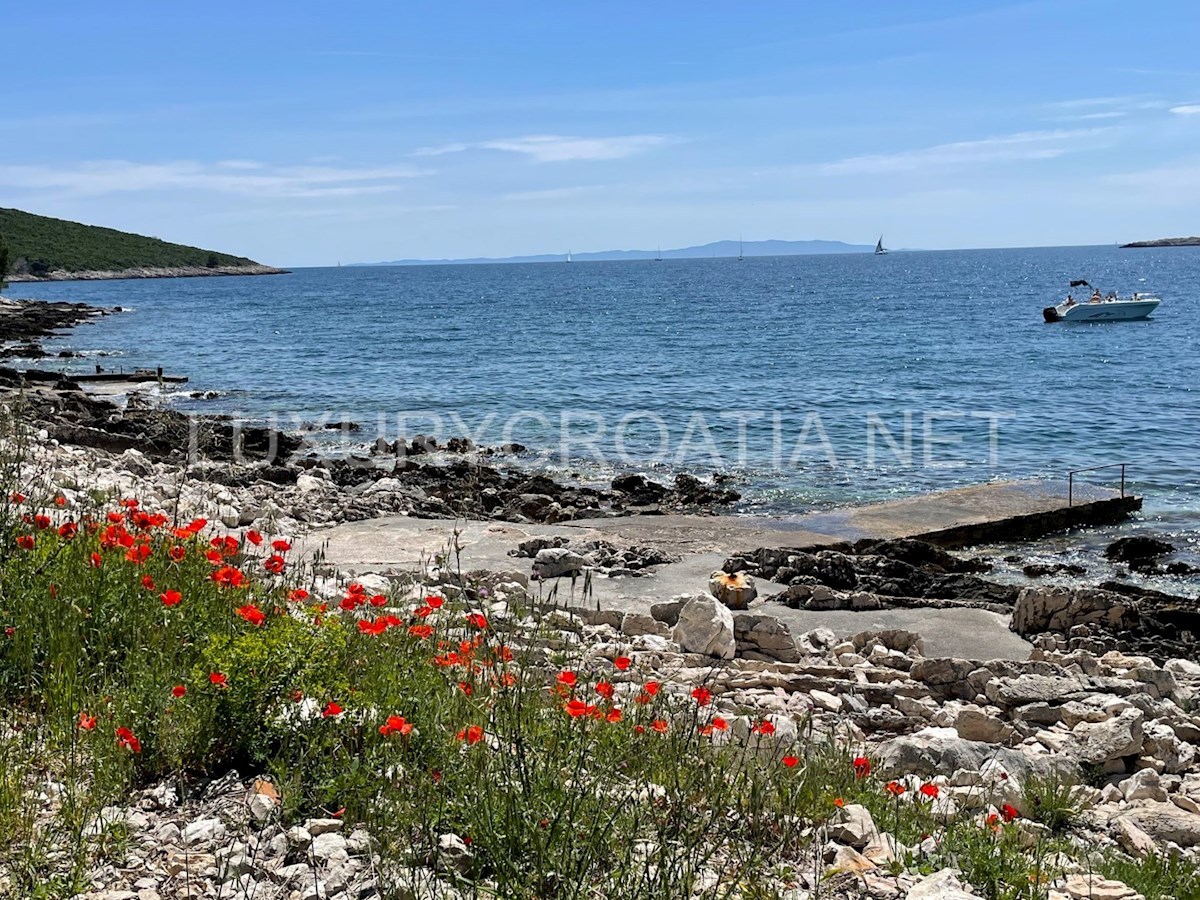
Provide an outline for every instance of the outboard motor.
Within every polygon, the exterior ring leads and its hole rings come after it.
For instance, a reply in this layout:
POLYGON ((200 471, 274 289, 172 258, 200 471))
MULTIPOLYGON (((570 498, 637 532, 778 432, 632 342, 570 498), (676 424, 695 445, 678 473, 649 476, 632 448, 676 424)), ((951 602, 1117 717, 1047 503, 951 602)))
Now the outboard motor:
POLYGON ((1059 321, 1061 318, 1056 307, 1052 306, 1043 309, 1043 315, 1046 323, 1051 323, 1059 321))

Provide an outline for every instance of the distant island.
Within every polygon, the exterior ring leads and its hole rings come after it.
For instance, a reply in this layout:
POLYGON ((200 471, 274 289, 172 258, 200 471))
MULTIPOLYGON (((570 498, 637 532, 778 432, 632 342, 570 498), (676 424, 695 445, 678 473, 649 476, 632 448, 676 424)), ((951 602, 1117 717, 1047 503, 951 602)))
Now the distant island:
POLYGON ((1121 248, 1143 248, 1166 247, 1200 246, 1200 237, 1196 236, 1190 237, 1168 238, 1146 241, 1133 242, 1121 245, 1121 248))
MULTIPOLYGON (((283 271, 249 259, 111 229, 37 215, 14 209, 0 208, 0 256, 7 252, 8 269, 7 280, 13 282, 235 275, 278 274, 283 271)), ((6 279, 0 271, 0 282, 6 279)))
MULTIPOLYGON (((617 250, 575 253, 570 254, 570 262, 671 259, 736 258, 739 254, 750 257, 873 252, 874 244, 850 244, 839 241, 813 240, 794 241, 774 240, 739 242, 730 239, 697 246, 662 250, 617 250)), ((498 258, 430 259, 404 259, 370 263, 355 263, 356 266, 452 265, 495 263, 543 263, 568 261, 568 252, 498 258)))

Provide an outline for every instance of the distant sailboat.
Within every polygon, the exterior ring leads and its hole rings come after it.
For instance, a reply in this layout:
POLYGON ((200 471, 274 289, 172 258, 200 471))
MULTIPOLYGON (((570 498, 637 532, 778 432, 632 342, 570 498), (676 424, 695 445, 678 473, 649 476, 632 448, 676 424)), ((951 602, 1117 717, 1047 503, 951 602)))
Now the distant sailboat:
POLYGON ((875 247, 874 254, 879 255, 887 254, 889 251, 883 247, 882 240, 882 236, 881 234, 875 247))
POLYGON ((662 261, 663 259, 661 252, 661 246, 659 246, 657 250, 657 254, 653 261, 662 261))
POLYGON ((739 236, 739 253, 737 257, 737 261, 744 261, 743 248, 743 241, 741 236, 739 236))
POLYGON ((572 257, 571 251, 569 249, 566 255, 566 262, 569 263, 573 262, 572 257))

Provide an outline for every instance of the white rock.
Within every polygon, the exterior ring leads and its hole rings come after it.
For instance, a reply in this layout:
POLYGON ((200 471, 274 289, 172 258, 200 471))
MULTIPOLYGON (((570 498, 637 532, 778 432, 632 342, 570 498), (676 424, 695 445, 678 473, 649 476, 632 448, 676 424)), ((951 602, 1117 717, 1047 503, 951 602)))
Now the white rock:
POLYGON ((860 804, 850 804, 836 810, 828 826, 828 835, 830 839, 848 845, 860 850, 879 838, 879 831, 868 809, 860 804))
POLYGON ((555 578, 580 574, 586 568, 592 565, 592 561, 583 555, 564 547, 552 547, 539 550, 533 561, 533 570, 539 579, 555 578))
POLYGON ((954 869, 946 868, 925 877, 911 888, 907 895, 908 900, 984 900, 979 895, 969 892, 959 879, 958 874, 954 869))
POLYGON ((732 612, 714 597, 706 594, 700 594, 688 601, 680 611, 678 622, 673 631, 673 638, 685 652, 698 653, 720 659, 733 659, 737 651, 732 612))
POLYGON ((437 858, 438 868, 444 871, 450 871, 465 875, 470 871, 473 861, 473 854, 460 836, 452 833, 445 833, 438 837, 437 858))
POLYGON ((1121 782, 1119 786, 1124 800, 1131 802, 1137 800, 1146 800, 1167 801, 1167 793, 1162 787, 1158 773, 1152 769, 1143 769, 1121 782))
POLYGON ((185 845, 190 847, 210 842, 224 835, 226 830, 222 821, 217 818, 205 818, 191 822, 183 829, 182 838, 185 845))

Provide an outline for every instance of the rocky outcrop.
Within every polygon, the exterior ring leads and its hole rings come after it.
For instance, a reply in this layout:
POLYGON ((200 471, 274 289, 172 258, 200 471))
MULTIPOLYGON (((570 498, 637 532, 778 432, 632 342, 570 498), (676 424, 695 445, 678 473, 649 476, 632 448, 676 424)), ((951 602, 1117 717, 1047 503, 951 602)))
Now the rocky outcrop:
POLYGON ((732 659, 736 654, 737 645, 735 637, 733 616, 726 607, 710 595, 701 594, 687 601, 679 611, 679 617, 672 633, 673 638, 685 652, 695 653, 719 659, 732 659))

